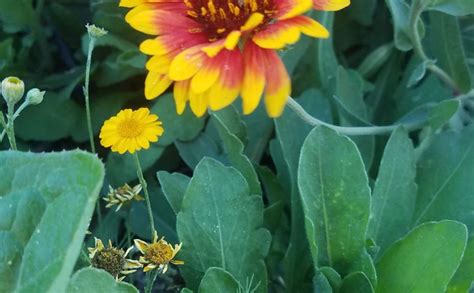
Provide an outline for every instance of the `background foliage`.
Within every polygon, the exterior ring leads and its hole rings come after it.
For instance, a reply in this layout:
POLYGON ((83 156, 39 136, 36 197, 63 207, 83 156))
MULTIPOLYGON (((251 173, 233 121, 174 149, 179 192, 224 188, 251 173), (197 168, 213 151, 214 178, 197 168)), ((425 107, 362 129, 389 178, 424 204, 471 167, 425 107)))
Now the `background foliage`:
MULTIPOLYGON (((345 126, 385 125, 426 120, 425 128, 411 132, 401 126, 390 135, 342 136, 329 128, 309 126, 288 108, 279 119, 269 119, 262 108, 249 116, 242 116, 239 104, 197 119, 189 111, 177 117, 171 92, 150 103, 143 98, 145 56, 136 48, 144 36, 132 30, 123 20, 124 12, 115 0, 58 0, 52 1, 0 0, 0 77, 17 75, 29 86, 48 90, 43 104, 26 109, 16 122, 16 131, 21 151, 46 152, 88 148, 82 90, 87 44, 86 22, 106 28, 110 33, 98 41, 92 69, 91 92, 93 128, 97 135, 104 120, 124 107, 148 106, 163 122, 166 132, 157 144, 140 154, 149 184, 157 231, 171 242, 184 242, 180 256, 187 264, 160 277, 154 289, 158 292, 188 290, 199 292, 443 292, 468 292, 474 279, 474 126, 472 122, 474 114, 474 5, 472 0, 385 0, 354 0, 350 7, 338 13, 315 12, 311 15, 332 31, 331 40, 304 39, 280 53, 292 77, 293 96, 311 115, 329 123, 345 126), (452 77, 454 88, 432 73, 434 63, 452 77), (420 36, 423 51, 430 60, 424 60, 412 43, 414 29, 420 36), (416 3, 424 5, 420 20, 412 24, 410 15, 416 3)), ((97 237, 127 248, 135 236, 147 240, 149 232, 144 203, 135 203, 117 212, 105 209, 103 201, 89 224, 97 196, 106 194, 106 186, 137 182, 133 158, 99 150, 99 159, 79 151, 44 154, 0 152, 0 292, 27 292, 31 285, 46 292, 135 292, 145 284, 140 272, 125 280, 133 285, 115 282, 107 273, 89 267, 81 245, 92 246, 92 237, 85 235, 87 228, 97 237)))

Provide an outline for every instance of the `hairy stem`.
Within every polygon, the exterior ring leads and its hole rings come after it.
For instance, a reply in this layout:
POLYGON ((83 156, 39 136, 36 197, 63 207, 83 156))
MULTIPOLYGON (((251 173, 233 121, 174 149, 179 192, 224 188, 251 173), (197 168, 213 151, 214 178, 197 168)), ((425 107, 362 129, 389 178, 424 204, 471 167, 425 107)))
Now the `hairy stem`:
POLYGON ((289 97, 287 104, 301 119, 310 125, 315 126, 324 126, 332 129, 341 134, 351 136, 378 135, 384 135, 390 133, 400 126, 404 127, 409 131, 420 129, 426 124, 426 121, 419 121, 411 123, 391 125, 389 126, 378 126, 356 127, 345 127, 333 125, 320 120, 312 116, 306 112, 304 108, 300 105, 291 97, 289 97))
POLYGON ((143 175, 143 173, 137 151, 133 154, 135 161, 137 169, 137 173, 139 181, 142 186, 145 195, 146 205, 150 223, 151 235, 151 239, 153 240, 155 229, 154 221, 153 216, 150 199, 149 196, 147 185, 147 183, 143 175))
POLYGON ((88 130, 90 146, 92 153, 96 153, 93 135, 91 117, 89 93, 90 73, 91 68, 92 54, 94 49, 95 43, 95 38, 91 37, 89 39, 89 44, 87 58, 85 77, 85 84, 83 90, 85 99, 86 111, 87 126, 88 130))

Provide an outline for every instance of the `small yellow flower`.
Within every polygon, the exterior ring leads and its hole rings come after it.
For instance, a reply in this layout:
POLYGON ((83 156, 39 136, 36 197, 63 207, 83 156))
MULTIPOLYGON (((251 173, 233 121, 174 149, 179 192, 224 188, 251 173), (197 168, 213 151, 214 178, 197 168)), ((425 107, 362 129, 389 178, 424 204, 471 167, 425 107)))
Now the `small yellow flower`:
POLYGON ((154 231, 153 243, 148 243, 144 241, 138 239, 134 239, 135 247, 144 255, 140 257, 139 261, 144 267, 143 271, 146 272, 158 268, 163 274, 167 271, 169 262, 170 263, 181 266, 185 262, 178 260, 173 259, 181 248, 182 244, 183 243, 177 244, 176 243, 174 247, 162 238, 158 240, 158 236, 156 231, 154 231))
POLYGON ((142 267, 141 263, 135 260, 126 259, 126 257, 133 247, 133 246, 128 249, 125 252, 121 249, 113 247, 111 242, 109 239, 108 248, 105 247, 100 239, 95 238, 95 247, 91 248, 88 248, 89 252, 89 257, 93 266, 97 268, 102 269, 108 272, 115 277, 117 281, 121 281, 126 277, 120 275, 126 275, 135 272, 138 268, 142 267))
POLYGON ((159 137, 163 134, 164 130, 162 126, 162 122, 158 120, 158 116, 150 113, 149 109, 145 108, 141 108, 135 111, 130 109, 121 110, 117 115, 105 121, 100 131, 101 145, 105 147, 111 147, 112 151, 122 154, 128 151, 128 152, 132 154, 142 149, 148 149, 150 146, 150 142, 157 142, 159 137))
POLYGON ((127 183, 121 187, 114 189, 109 185, 109 192, 104 199, 107 203, 106 208, 109 208, 117 204, 116 212, 121 209, 122 205, 133 200, 140 201, 145 199, 139 194, 142 189, 141 183, 137 185, 132 188, 127 183))

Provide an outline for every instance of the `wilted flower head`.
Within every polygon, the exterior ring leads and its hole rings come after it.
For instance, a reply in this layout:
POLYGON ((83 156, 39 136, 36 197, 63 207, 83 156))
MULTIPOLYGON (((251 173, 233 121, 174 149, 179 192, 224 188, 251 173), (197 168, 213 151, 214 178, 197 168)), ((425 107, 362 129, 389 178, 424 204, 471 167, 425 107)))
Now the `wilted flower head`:
POLYGON ((7 77, 2 81, 1 86, 1 92, 4 99, 7 103, 8 104, 15 104, 19 102, 22 98, 24 94, 25 88, 24 82, 20 79, 16 77, 7 77))
POLYGON ((108 247, 105 247, 100 239, 95 238, 95 247, 87 249, 90 251, 89 257, 91 260, 92 266, 107 271, 119 281, 123 280, 126 277, 120 275, 126 275, 135 272, 138 268, 142 267, 141 263, 135 260, 126 259, 126 257, 133 247, 133 246, 128 249, 124 252, 122 249, 114 247, 109 239, 108 247))
POLYGON ((117 204, 116 212, 122 207, 122 205, 133 200, 140 201, 145 199, 139 194, 142 189, 141 183, 137 185, 132 188, 127 184, 126 184, 118 188, 114 189, 109 185, 109 192, 104 199, 107 203, 106 208, 109 208, 117 204))
POLYGON ((228 106, 240 95, 243 100, 243 113, 248 114, 254 111, 263 96, 268 115, 275 118, 281 114, 291 91, 290 79, 283 63, 275 51, 288 45, 296 43, 302 33, 317 38, 327 38, 330 34, 321 24, 304 14, 312 8, 320 10, 337 10, 348 6, 350 0, 166 0, 121 0, 120 5, 126 7, 135 7, 126 15, 126 21, 137 30, 157 37, 144 41, 139 48, 142 52, 152 56, 146 65, 149 72, 145 82, 145 95, 147 99, 153 99, 159 96, 173 83, 177 112, 182 114, 188 101, 193 112, 198 116, 204 115, 207 109, 218 110, 228 106))
POLYGON ((158 120, 158 116, 150 113, 149 109, 145 108, 141 108, 137 110, 126 109, 121 111, 115 116, 105 121, 100 132, 101 145, 105 147, 111 147, 112 151, 122 154, 126 152, 133 153, 142 149, 148 149, 150 146, 150 142, 158 142, 158 137, 163 134, 164 130, 162 126, 162 122, 158 120))
POLYGON ((98 27, 94 25, 87 24, 86 26, 89 36, 96 39, 101 37, 107 34, 108 33, 105 29, 98 27))
POLYGON ((173 259, 181 248, 182 244, 176 244, 174 247, 162 238, 158 240, 158 236, 156 231, 154 231, 153 243, 148 243, 139 239, 134 239, 135 247, 144 255, 140 257, 139 261, 144 267, 144 272, 158 268, 157 269, 164 273, 168 270, 168 264, 171 263, 177 265, 181 265, 185 262, 178 260, 173 259))

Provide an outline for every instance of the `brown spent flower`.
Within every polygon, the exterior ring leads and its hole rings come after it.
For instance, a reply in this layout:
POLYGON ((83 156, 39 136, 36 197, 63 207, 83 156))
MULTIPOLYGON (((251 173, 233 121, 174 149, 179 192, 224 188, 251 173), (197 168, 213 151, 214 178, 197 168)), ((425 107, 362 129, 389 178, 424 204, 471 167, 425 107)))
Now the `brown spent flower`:
POLYGON ((174 247, 162 238, 158 240, 158 236, 156 231, 154 231, 153 243, 148 243, 139 239, 134 239, 135 246, 143 255, 139 257, 139 261, 144 267, 143 271, 146 272, 158 268, 163 274, 167 271, 169 263, 180 265, 184 264, 184 261, 179 260, 175 260, 174 258, 181 248, 182 244, 175 244, 174 247))
POLYGON ((133 247, 128 248, 124 253, 124 250, 119 248, 113 247, 111 240, 110 239, 108 243, 108 247, 105 247, 100 239, 95 238, 95 246, 92 248, 88 248, 89 252, 89 257, 91 260, 92 266, 97 268, 102 269, 110 273, 118 281, 122 281, 126 275, 133 273, 137 269, 142 267, 141 263, 135 260, 127 259, 126 257, 133 247))
POLYGON ((115 205, 117 205, 116 211, 120 210, 123 205, 133 200, 140 201, 145 199, 139 194, 142 189, 141 183, 137 185, 132 188, 127 184, 122 185, 124 186, 114 189, 109 185, 109 192, 106 197, 102 198, 107 202, 106 208, 109 208, 115 205))

